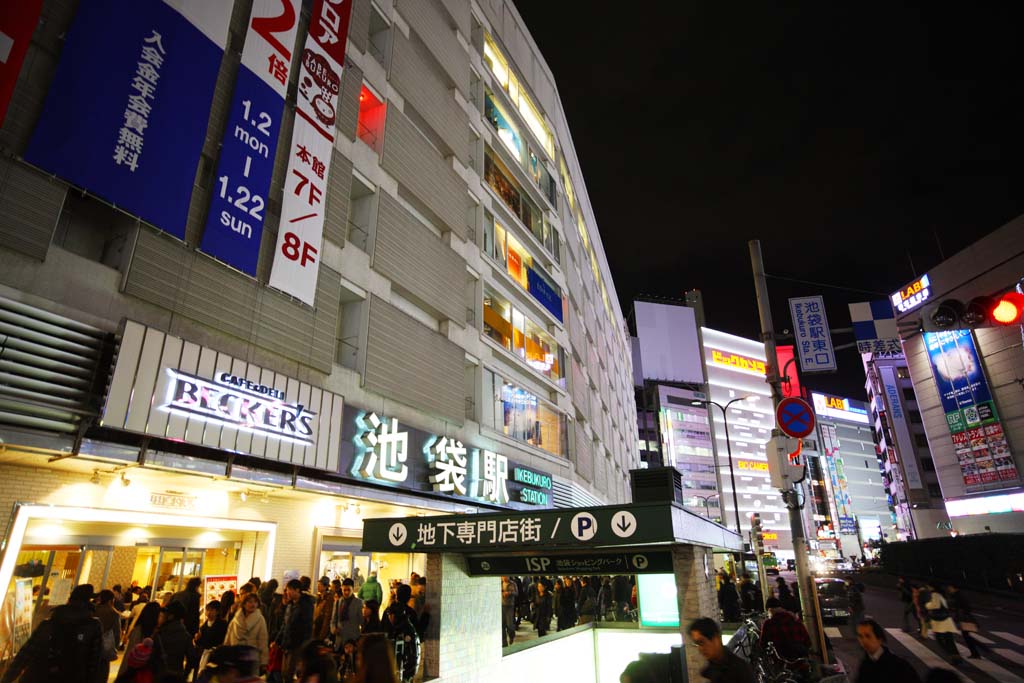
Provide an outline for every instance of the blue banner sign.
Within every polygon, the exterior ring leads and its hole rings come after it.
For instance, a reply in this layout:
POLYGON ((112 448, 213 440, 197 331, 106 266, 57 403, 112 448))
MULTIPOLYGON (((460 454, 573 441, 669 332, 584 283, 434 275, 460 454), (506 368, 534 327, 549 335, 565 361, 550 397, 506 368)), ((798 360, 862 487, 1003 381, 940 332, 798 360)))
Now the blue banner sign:
POLYGON ((251 276, 255 276, 283 110, 288 77, 297 30, 297 0, 282 0, 270 3, 260 0, 254 4, 214 181, 201 250, 206 253, 251 276))
POLYGON ((542 276, 533 268, 526 266, 528 288, 528 292, 550 312, 554 315, 559 322, 563 322, 563 315, 562 298, 551 286, 546 279, 542 276))
POLYGON ((136 0, 129 9, 116 0, 96 0, 79 4, 41 115, 25 155, 25 160, 82 188, 182 240, 199 158, 206 134, 213 92, 222 57, 231 8, 230 3, 186 3, 179 0, 136 0))

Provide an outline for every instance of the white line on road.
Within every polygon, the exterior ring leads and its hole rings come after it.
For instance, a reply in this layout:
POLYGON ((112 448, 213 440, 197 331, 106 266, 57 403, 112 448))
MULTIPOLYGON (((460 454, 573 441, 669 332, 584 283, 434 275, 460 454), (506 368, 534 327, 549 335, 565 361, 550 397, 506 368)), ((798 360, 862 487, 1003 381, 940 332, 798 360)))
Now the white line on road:
MULTIPOLYGON (((924 663, 927 667, 932 668, 936 667, 953 670, 949 662, 939 656, 926 646, 917 641, 914 636, 904 633, 899 629, 890 628, 885 630, 890 637, 894 639, 924 663)), ((962 678, 966 678, 958 672, 954 672, 962 678)))
POLYGON ((1024 646, 1024 639, 1014 634, 1006 632, 997 632, 993 631, 992 634, 1006 640, 1019 646, 1024 646))
POLYGON ((993 652, 1006 659, 1010 660, 1016 664, 1024 666, 1024 656, 1017 652, 1016 651, 1004 648, 997 648, 993 650, 993 652))
MULTIPOLYGON (((994 679, 1003 683, 1024 683, 1023 679, 997 664, 985 659, 971 659, 967 660, 969 664, 986 673, 994 679)), ((969 656, 970 652, 966 646, 956 643, 958 651, 965 659, 969 656)))
POLYGON ((994 641, 977 633, 972 633, 971 636, 974 640, 986 645, 994 645, 995 643, 994 641))
POLYGON ((824 630, 825 634, 830 638, 843 638, 842 633, 838 627, 825 627, 824 630))

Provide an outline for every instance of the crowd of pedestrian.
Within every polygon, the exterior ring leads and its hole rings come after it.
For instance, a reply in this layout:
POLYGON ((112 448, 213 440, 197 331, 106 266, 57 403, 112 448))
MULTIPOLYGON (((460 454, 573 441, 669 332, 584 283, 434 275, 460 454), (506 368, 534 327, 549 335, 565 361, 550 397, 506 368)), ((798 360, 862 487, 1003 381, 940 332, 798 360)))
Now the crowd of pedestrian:
POLYGON ((265 681, 272 683, 409 683, 420 669, 420 645, 431 620, 424 577, 413 573, 407 583, 392 581, 387 597, 374 572, 365 578, 321 579, 314 586, 311 579, 289 570, 281 582, 254 577, 236 591, 226 591, 220 598, 202 604, 201 579, 192 577, 178 593, 164 593, 151 601, 152 587, 111 588, 96 592, 89 583, 74 588, 67 604, 52 608, 5 670, 1 683, 39 683, 57 681, 105 683, 113 677, 119 683, 181 683, 188 681, 265 681))
POLYGON ((530 622, 539 637, 544 637, 551 631, 562 631, 581 624, 606 620, 635 621, 637 617, 637 599, 635 577, 629 575, 595 576, 504 576, 501 580, 502 646, 506 647, 515 641, 517 631, 524 620, 530 622))

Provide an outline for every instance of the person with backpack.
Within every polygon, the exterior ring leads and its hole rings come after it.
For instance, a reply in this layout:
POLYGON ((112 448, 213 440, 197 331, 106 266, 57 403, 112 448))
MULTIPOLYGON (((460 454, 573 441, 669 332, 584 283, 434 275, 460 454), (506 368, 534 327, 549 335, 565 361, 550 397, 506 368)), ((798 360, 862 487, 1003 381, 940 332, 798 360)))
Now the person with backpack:
POLYGON ((91 604, 95 591, 91 584, 82 584, 73 589, 66 604, 53 609, 50 616, 41 623, 15 657, 2 678, 2 683, 51 683, 55 681, 80 681, 84 683, 105 683, 109 676, 109 662, 103 658, 101 622, 94 616, 91 604))
POLYGON ((936 590, 931 586, 927 586, 929 593, 929 598, 924 604, 930 624, 930 628, 939 644, 950 655, 953 665, 962 665, 963 660, 958 651, 954 638, 957 629, 947 602, 940 591, 936 590))

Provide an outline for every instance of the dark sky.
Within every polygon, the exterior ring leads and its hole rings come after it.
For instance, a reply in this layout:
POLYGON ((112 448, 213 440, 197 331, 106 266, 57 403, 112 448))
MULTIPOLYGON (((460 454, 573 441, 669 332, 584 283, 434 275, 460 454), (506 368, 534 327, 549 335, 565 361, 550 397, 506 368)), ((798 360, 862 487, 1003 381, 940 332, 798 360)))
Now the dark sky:
MULTIPOLYGON (((975 3, 896 8, 895 3, 727 3, 711 1, 609 2, 574 0, 514 0, 556 78, 622 308, 628 314, 635 295, 681 296, 691 287, 703 290, 709 326, 752 337, 760 333, 746 241, 759 238, 769 274, 888 294, 943 259, 1024 212, 1024 143, 1024 49, 1016 3, 975 3)), ((786 298, 806 294, 825 295, 833 328, 850 325, 846 303, 874 298, 871 294, 773 279, 769 283, 777 329, 790 327, 786 298)), ((864 379, 858 355, 841 353, 839 375, 819 376, 806 382, 816 388, 861 398, 864 379)))

